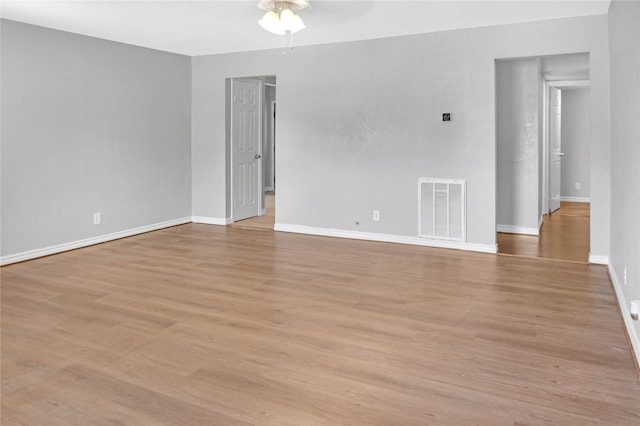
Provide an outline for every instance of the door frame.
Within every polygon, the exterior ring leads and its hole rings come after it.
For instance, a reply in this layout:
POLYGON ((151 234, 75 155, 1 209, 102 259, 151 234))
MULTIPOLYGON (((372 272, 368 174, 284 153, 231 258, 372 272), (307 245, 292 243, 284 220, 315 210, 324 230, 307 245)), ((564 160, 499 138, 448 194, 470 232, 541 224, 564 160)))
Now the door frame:
POLYGON ((271 121, 271 130, 272 146, 271 159, 272 185, 271 190, 275 192, 276 186, 275 182, 276 182, 275 158, 276 142, 276 104, 277 100, 271 101, 270 119, 271 121))
POLYGON ((229 134, 230 166, 230 223, 235 223, 234 210, 234 196, 235 192, 234 171, 234 161, 233 154, 234 150, 233 143, 234 116, 233 111, 234 83, 241 80, 248 80, 259 83, 259 89, 258 91, 259 99, 257 103, 258 107, 258 140, 257 144, 259 155, 261 156, 257 176, 257 187, 259 188, 258 201, 258 216, 264 215, 264 197, 262 161, 263 149, 263 136, 262 123, 264 91, 264 81, 254 77, 235 77, 229 79, 230 83, 230 90, 227 103, 229 114, 229 134))
MULTIPOLYGON (((270 137, 272 142, 271 146, 272 150, 268 155, 270 155, 270 166, 271 174, 270 178, 271 184, 269 187, 265 182, 265 186, 263 189, 264 192, 275 191, 275 119, 274 114, 276 101, 275 100, 268 103, 267 119, 264 124, 265 124, 263 130, 265 136, 270 137), (267 121, 270 125, 271 132, 267 133, 266 131, 267 125, 266 127, 267 121)), ((267 86, 276 87, 275 85, 271 84, 264 84, 267 86)), ((263 154, 267 155, 267 152, 263 152, 263 154)))
POLYGON ((543 80, 543 89, 544 93, 543 100, 543 148, 542 157, 543 161, 542 168, 542 176, 543 180, 542 185, 542 214, 545 215, 550 213, 550 162, 551 151, 550 146, 549 124, 550 104, 549 100, 550 96, 550 88, 553 87, 560 89, 570 87, 590 87, 590 80, 543 80))

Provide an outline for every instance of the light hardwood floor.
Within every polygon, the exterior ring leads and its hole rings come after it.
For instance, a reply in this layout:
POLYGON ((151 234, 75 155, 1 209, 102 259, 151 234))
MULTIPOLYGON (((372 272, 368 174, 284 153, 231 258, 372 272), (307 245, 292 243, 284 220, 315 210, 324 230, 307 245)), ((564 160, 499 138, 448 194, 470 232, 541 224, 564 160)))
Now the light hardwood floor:
POLYGON ((265 214, 262 215, 232 223, 230 226, 238 228, 262 230, 268 230, 273 231, 275 222, 275 192, 265 192, 265 214))
POLYGON ((2 346, 2 425, 351 425, 592 425, 640 425, 640 388, 605 267, 399 245, 250 230, 210 225, 188 224, 1 268, 2 346))
POLYGON ((540 231, 540 236, 520 235, 516 234, 498 233, 497 238, 499 253, 504 254, 588 263, 590 239, 590 203, 561 202, 561 208, 552 214, 545 215, 543 225, 540 231))

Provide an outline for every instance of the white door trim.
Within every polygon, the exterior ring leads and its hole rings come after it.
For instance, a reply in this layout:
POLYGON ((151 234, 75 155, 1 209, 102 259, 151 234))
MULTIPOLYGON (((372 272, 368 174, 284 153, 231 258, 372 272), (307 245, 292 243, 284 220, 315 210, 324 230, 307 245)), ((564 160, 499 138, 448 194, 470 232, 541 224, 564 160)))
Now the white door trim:
POLYGON ((271 101, 270 119, 271 121, 271 130, 272 146, 273 150, 270 154, 271 160, 271 170, 272 174, 271 179, 272 185, 270 190, 275 191, 275 146, 276 138, 275 140, 276 134, 276 119, 275 115, 276 113, 276 104, 277 100, 275 101, 271 101))
POLYGON ((590 80, 546 80, 546 83, 551 87, 565 88, 568 87, 590 87, 590 80))

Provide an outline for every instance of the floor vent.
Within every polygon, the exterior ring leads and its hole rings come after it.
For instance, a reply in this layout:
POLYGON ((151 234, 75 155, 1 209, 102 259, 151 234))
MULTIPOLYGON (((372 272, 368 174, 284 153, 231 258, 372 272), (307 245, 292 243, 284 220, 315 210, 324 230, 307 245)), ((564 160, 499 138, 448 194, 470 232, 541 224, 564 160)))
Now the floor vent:
POLYGON ((419 213, 418 236, 423 238, 466 242, 466 180, 452 179, 419 178, 419 213))

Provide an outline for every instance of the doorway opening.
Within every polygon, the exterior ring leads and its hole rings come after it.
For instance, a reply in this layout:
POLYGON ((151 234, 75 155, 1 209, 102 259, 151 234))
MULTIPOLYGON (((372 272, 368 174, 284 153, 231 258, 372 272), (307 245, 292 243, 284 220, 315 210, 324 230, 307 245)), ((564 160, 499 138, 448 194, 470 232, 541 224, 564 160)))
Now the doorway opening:
POLYGON ((252 229, 273 230, 275 222, 275 197, 276 185, 275 170, 276 76, 258 76, 257 77, 235 78, 227 80, 227 132, 229 159, 228 166, 231 170, 227 174, 230 179, 229 202, 231 209, 232 226, 252 229))
POLYGON ((588 263, 590 242, 590 176, 591 166, 589 68, 589 55, 585 53, 575 54, 496 60, 496 213, 498 253, 504 254, 588 263))

